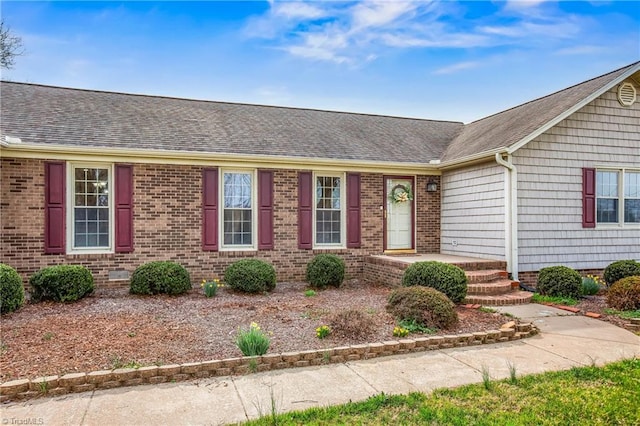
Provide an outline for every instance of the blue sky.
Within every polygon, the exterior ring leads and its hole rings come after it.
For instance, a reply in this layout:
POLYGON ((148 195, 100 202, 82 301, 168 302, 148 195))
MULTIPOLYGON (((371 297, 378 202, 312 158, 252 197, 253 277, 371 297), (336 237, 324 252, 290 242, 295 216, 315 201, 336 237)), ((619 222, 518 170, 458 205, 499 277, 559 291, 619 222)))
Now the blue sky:
POLYGON ((640 1, 558 2, 554 1, 462 2, 397 1, 177 2, 61 2, 1 1, 2 15, 15 34, 22 37, 26 52, 11 70, 2 72, 2 79, 72 87, 214 100, 323 109, 469 122, 640 60, 640 1))

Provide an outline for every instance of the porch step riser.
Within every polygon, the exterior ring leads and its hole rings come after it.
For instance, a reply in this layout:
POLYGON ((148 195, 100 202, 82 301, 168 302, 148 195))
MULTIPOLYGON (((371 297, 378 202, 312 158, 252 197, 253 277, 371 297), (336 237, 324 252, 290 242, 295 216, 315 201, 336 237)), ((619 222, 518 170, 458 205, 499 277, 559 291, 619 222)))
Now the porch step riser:
POLYGON ((479 304, 487 306, 496 306, 513 305, 530 303, 533 293, 522 291, 515 291, 508 294, 492 296, 488 295, 481 296, 477 295, 473 295, 465 297, 464 303, 471 304, 479 304))
POLYGON ((508 272, 501 270, 488 270, 484 271, 465 271, 469 284, 478 283, 485 283, 508 278, 508 272))
POLYGON ((514 288, 514 283, 510 280, 504 280, 495 282, 487 283, 480 283, 468 284, 468 295, 494 295, 507 294, 511 292, 514 288))

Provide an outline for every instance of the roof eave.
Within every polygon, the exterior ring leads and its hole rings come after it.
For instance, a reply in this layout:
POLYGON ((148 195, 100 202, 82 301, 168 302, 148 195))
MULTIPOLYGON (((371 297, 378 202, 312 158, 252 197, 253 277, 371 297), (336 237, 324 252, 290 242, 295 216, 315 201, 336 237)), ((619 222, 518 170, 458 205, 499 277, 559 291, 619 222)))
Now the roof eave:
POLYGON ((140 163, 209 165, 214 162, 226 167, 249 167, 282 168, 300 170, 310 169, 343 171, 348 170, 364 172, 407 173, 434 175, 440 174, 438 164, 362 160, 263 155, 240 154, 186 151, 131 149, 100 147, 89 147, 47 144, 33 144, 27 143, 13 144, 6 141, 0 145, 0 157, 36 158, 41 159, 61 159, 71 161, 85 161, 89 159, 94 159, 98 155, 110 161, 140 163))

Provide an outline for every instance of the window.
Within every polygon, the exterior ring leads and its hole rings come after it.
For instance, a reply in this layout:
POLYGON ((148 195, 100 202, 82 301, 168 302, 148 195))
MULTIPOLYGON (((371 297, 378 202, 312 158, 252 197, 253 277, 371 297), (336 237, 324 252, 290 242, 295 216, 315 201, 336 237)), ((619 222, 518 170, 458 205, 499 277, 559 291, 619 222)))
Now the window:
POLYGON ((315 198, 314 202, 315 208, 315 244, 318 246, 344 246, 344 221, 343 196, 344 193, 342 176, 327 176, 315 175, 315 198))
POLYGON ((71 251, 86 251, 90 250, 107 251, 111 250, 112 244, 112 208, 113 202, 112 197, 112 172, 111 166, 97 165, 70 165, 70 180, 71 207, 69 211, 71 225, 69 242, 71 251))
POLYGON ((626 172, 624 182, 624 223, 640 223, 640 172, 626 172))
POLYGON ((254 248, 255 238, 254 197, 254 176, 252 172, 242 172, 230 171, 223 173, 222 198, 223 212, 222 219, 223 237, 222 235, 223 247, 244 248, 254 248))
POLYGON ((640 172, 632 171, 628 171, 624 170, 598 170, 596 177, 596 212, 597 223, 603 224, 640 223, 640 172))

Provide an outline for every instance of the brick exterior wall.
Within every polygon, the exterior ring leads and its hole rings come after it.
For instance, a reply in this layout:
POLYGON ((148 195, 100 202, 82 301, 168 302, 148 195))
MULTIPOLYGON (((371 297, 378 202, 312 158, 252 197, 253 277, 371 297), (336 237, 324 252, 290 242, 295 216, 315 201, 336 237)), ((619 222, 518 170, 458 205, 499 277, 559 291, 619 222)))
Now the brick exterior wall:
MULTIPOLYGON (((179 262, 187 268, 194 284, 205 278, 221 277, 225 268, 232 262, 241 258, 255 257, 271 262, 277 271, 279 281, 303 280, 307 263, 319 252, 331 252, 343 257, 347 265, 347 276, 362 277, 365 255, 383 253, 383 213, 379 206, 383 203, 383 174, 361 173, 361 214, 362 246, 357 249, 327 250, 300 250, 297 246, 297 171, 279 169, 274 172, 274 234, 275 246, 274 250, 204 252, 201 248, 201 214, 202 166, 134 164, 134 252, 105 254, 44 254, 44 160, 2 158, 0 172, 1 192, 0 207, 1 233, 0 261, 16 268, 26 282, 33 273, 46 266, 61 264, 77 264, 86 266, 92 271, 97 286, 128 286, 128 280, 108 280, 109 271, 134 271, 137 266, 152 260, 171 260, 179 262)), ((417 247, 419 252, 438 252, 440 244, 440 193, 427 193, 425 189, 429 177, 419 176, 416 183, 417 221, 417 247)))

